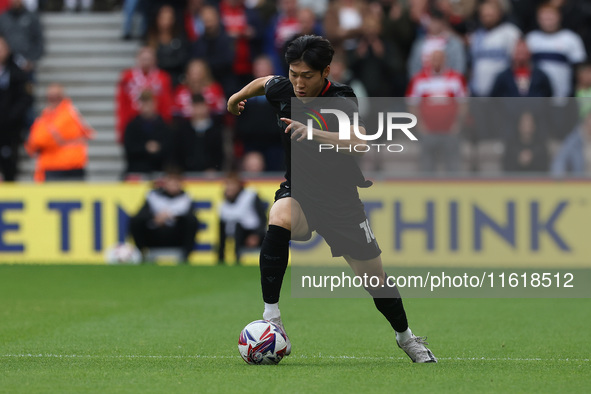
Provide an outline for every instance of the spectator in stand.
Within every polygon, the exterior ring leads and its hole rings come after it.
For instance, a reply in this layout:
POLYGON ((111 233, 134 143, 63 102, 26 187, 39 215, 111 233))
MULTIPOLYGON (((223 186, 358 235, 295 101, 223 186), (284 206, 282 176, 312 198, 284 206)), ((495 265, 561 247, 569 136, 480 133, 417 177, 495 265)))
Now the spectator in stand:
MULTIPOLYGON (((268 171, 281 171, 284 167, 284 150, 282 146, 280 132, 277 131, 277 121, 272 108, 264 96, 257 96, 248 100, 248 109, 238 117, 236 119, 235 129, 237 142, 242 144, 243 149, 246 154, 253 151, 260 152, 264 157, 265 166, 268 171)), ((273 65, 269 57, 263 56, 256 59, 254 63, 254 77, 257 78, 273 74, 273 65)))
POLYGON ((42 4, 46 2, 46 0, 23 0, 23 3, 26 8, 31 12, 37 12, 39 8, 39 2, 43 3, 42 4))
POLYGON ((407 94, 409 110, 417 116, 418 121, 417 127, 420 133, 421 146, 420 163, 422 172, 434 173, 441 162, 447 172, 459 172, 461 162, 460 139, 461 127, 467 111, 467 105, 465 101, 467 94, 466 84, 463 76, 456 71, 446 67, 444 51, 436 50, 431 54, 430 63, 430 68, 425 69, 413 77, 409 85, 407 94))
POLYGON ((123 71, 118 83, 116 101, 117 123, 117 138, 118 142, 122 143, 124 139, 124 132, 129 122, 138 115, 140 103, 139 96, 146 91, 150 91, 155 98, 157 113, 167 122, 171 120, 172 112, 172 100, 171 79, 167 73, 157 68, 156 63, 155 53, 153 49, 149 47, 142 47, 138 52, 136 59, 136 67, 123 71))
POLYGON ((64 10, 68 12, 75 12, 78 7, 80 7, 80 10, 84 12, 89 12, 91 11, 93 6, 94 0, 64 0, 64 10))
POLYGON ((123 7, 124 20, 123 23, 123 33, 122 40, 132 40, 132 33, 133 21, 135 13, 138 12, 140 15, 141 19, 140 36, 145 36, 148 17, 147 13, 146 6, 142 0, 124 0, 123 7))
POLYGON ((185 82, 177 87, 174 92, 173 99, 173 112, 174 116, 181 117, 188 119, 192 114, 192 99, 193 95, 202 95, 209 107, 211 115, 219 121, 226 112, 226 100, 222 86, 217 82, 213 78, 209 67, 205 60, 195 59, 189 62, 185 76, 185 82))
POLYGON ((301 8, 298 12, 298 19, 300 26, 300 34, 293 37, 292 36, 291 41, 292 41, 299 36, 304 35, 324 35, 322 24, 318 20, 315 14, 311 8, 301 8))
POLYGON ((519 118, 516 132, 512 138, 506 140, 504 145, 503 166, 504 171, 521 173, 532 172, 547 172, 549 167, 549 155, 547 143, 547 139, 538 132, 535 118, 531 112, 523 112, 519 118))
POLYGON ((194 248, 195 240, 198 228, 198 221, 196 217, 191 196, 183 190, 183 176, 181 171, 175 168, 168 168, 162 182, 147 194, 145 202, 140 210, 130 221, 129 230, 137 247, 142 253, 144 261, 146 258, 148 248, 177 247, 182 250, 182 262, 187 262, 194 248))
POLYGON ((187 3, 184 14, 184 27, 187 38, 193 43, 201 36, 204 34, 204 25, 201 16, 201 12, 205 2, 204 0, 188 0, 187 3))
POLYGON ((144 174, 149 175, 155 172, 162 171, 171 159, 171 148, 173 136, 167 124, 158 113, 156 107, 156 99, 150 90, 146 90, 140 94, 139 101, 139 114, 129 122, 126 128, 124 136, 124 144, 126 163, 126 174, 144 174))
POLYGON ((412 46, 419 30, 419 23, 420 19, 416 19, 413 9, 413 5, 405 0, 381 0, 380 2, 369 2, 369 12, 375 16, 381 18, 383 29, 382 37, 392 45, 398 52, 400 59, 400 70, 391 76, 388 83, 392 84, 392 89, 394 97, 404 97, 408 83, 408 72, 406 67, 412 46))
POLYGON ((181 24, 177 23, 174 9, 170 6, 166 5, 159 9, 156 18, 149 28, 147 38, 147 45, 155 51, 158 68, 168 73, 171 78, 173 87, 177 85, 181 82, 181 77, 190 58, 190 46, 189 42, 184 36, 181 24))
POLYGON ((364 34, 364 27, 367 28, 367 25, 364 26, 364 19, 368 12, 367 2, 356 0, 334 0, 329 6, 324 22, 324 28, 326 32, 326 38, 330 40, 333 46, 340 47, 347 53, 355 51, 359 41, 364 34))
POLYGON ((329 77, 330 81, 341 83, 350 86, 354 91, 356 96, 362 98, 368 97, 367 92, 362 82, 355 78, 352 72, 347 66, 344 54, 341 52, 336 52, 330 65, 331 65, 329 77))
POLYGON ((532 64, 530 51, 525 40, 521 39, 516 44, 513 53, 511 66, 497 75, 491 93, 491 97, 552 97, 552 87, 549 79, 545 72, 536 66, 532 64))
POLYGON ((263 155, 259 152, 255 151, 251 151, 243 156, 242 161, 241 168, 244 173, 250 176, 255 176, 262 175, 265 171, 265 161, 263 155))
MULTIPOLYGON (((391 40, 401 53, 405 65, 408 58, 418 30, 418 20, 414 19, 410 5, 406 2, 402 0, 382 0, 382 16, 384 31, 384 36, 391 40)), ((406 71, 403 75, 406 88, 406 71)), ((402 95, 405 93, 403 89, 402 95)))
POLYGON ((216 8, 211 6, 202 7, 201 16, 204 26, 204 32, 193 45, 193 57, 205 60, 209 66, 215 79, 220 82, 226 95, 232 92, 234 85, 234 78, 232 74, 232 70, 234 61, 234 48, 233 43, 229 36, 225 33, 221 24, 219 14, 216 8))
MULTIPOLYGON (((281 58, 284 59, 287 49, 291 42, 297 38, 304 35, 317 35, 321 36, 325 34, 322 29, 322 25, 318 21, 316 16, 312 10, 308 8, 301 8, 298 12, 298 19, 300 26, 300 31, 285 42, 284 46, 281 51, 281 58)), ((282 72, 283 75, 287 75, 289 71, 289 66, 284 61, 282 72)))
POLYGON ((551 174, 554 176, 564 176, 569 173, 580 176, 591 173, 591 112, 588 112, 582 120, 566 138, 562 144, 553 161, 551 167, 551 174))
POLYGON ((552 86, 546 73, 536 66, 532 64, 529 49, 525 40, 520 39, 514 47, 511 66, 502 72, 496 77, 490 97, 552 97, 552 86))
POLYGON ((195 94, 192 98, 192 115, 190 119, 177 118, 175 123, 174 152, 174 156, 178 165, 186 172, 220 171, 224 162, 223 139, 222 131, 220 126, 211 115, 209 108, 203 96, 195 94))
POLYGON ((234 52, 235 54, 232 71, 236 78, 235 85, 231 91, 237 91, 243 86, 252 80, 252 63, 254 58, 262 53, 263 24, 257 10, 245 7, 245 0, 221 0, 219 7, 222 23, 227 34, 234 42, 234 52))
POLYGON ((528 34, 526 39, 534 61, 538 67, 544 71, 548 76, 552 85, 552 89, 555 97, 565 97, 572 96, 573 88, 572 82, 573 74, 573 65, 585 61, 587 54, 582 40, 577 34, 567 29, 561 29, 561 18, 559 10, 550 4, 544 4, 538 8, 537 19, 540 30, 536 30, 528 34))
POLYGON ((591 63, 587 62, 579 65, 577 69, 576 80, 576 90, 575 95, 578 99, 577 100, 579 107, 579 115, 582 120, 587 113, 591 112, 591 63))
POLYGON ((476 0, 436 0, 435 5, 443 14, 445 19, 454 32, 464 37, 471 28, 472 21, 471 20, 475 10, 476 4, 476 0))
MULTIPOLYGON (((520 39, 517 43, 513 52, 512 65, 497 76, 490 97, 513 97, 517 98, 530 97, 552 97, 552 87, 549 79, 545 73, 531 62, 531 55, 524 39, 520 39)), ((552 117, 547 100, 498 100, 491 103, 486 103, 490 117, 490 123, 497 130, 496 135, 506 140, 511 141, 515 139, 515 125, 520 124, 523 111, 534 114, 537 120, 536 135, 545 138, 552 132, 552 117)))
POLYGON ((470 85, 471 92, 475 96, 486 97, 490 96, 494 81, 497 75, 504 70, 510 65, 510 58, 516 43, 521 35, 520 31, 516 26, 511 23, 503 21, 503 12, 497 1, 487 0, 479 6, 479 21, 481 26, 470 36, 470 47, 472 59, 472 71, 470 85))
POLYGON ((304 9, 308 9, 312 11, 315 15, 319 17, 326 14, 330 0, 298 0, 298 6, 304 9))
POLYGON ((439 10, 434 9, 429 16, 426 26, 426 35, 415 40, 413 45, 408 63, 408 67, 409 77, 411 78, 425 67, 429 68, 428 61, 432 52, 436 50, 443 50, 448 60, 447 67, 456 71, 461 74, 466 74, 466 56, 463 42, 457 36, 451 32, 443 14, 439 10))
POLYGON ((32 13, 23 6, 23 0, 11 0, 11 8, 0 16, 0 36, 4 37, 12 51, 15 62, 26 72, 31 75, 34 73, 36 64, 40 59, 44 52, 44 45, 43 30, 39 19, 36 13, 32 13))
POLYGON ((0 0, 0 14, 4 13, 4 12, 10 8, 10 4, 11 0, 0 0))
POLYGON ((285 62, 282 51, 287 41, 291 38, 300 33, 301 29, 300 22, 298 18, 298 7, 297 0, 279 0, 277 7, 277 12, 271 20, 266 31, 265 38, 265 53, 272 59, 274 67, 274 74, 283 75, 285 67, 285 62))
POLYGON ((183 19, 183 14, 186 8, 187 0, 140 0, 143 4, 146 10, 147 21, 151 21, 155 20, 159 10, 164 6, 171 6, 175 12, 176 18, 179 21, 183 19))
POLYGON ((586 53, 591 53, 591 2, 584 0, 550 0, 550 4, 558 8, 561 14, 562 26, 567 29, 571 30, 581 37, 585 45, 586 53))
POLYGON ((21 132, 25 126, 27 112, 32 103, 31 88, 30 84, 25 73, 13 62, 9 47, 4 38, 0 37, 0 171, 4 181, 15 181, 17 175, 19 150, 21 143, 21 132))
POLYGON ((220 206, 219 211, 219 230, 218 253, 218 264, 224 264, 225 260, 226 238, 234 238, 234 243, 236 260, 236 264, 240 264, 242 255, 245 249, 250 248, 257 248, 261 246, 266 230, 266 207, 257 194, 255 190, 245 188, 243 182, 237 174, 229 174, 225 181, 224 200, 220 206))
POLYGON ((35 121, 32 127, 25 147, 29 155, 37 157, 36 169, 34 179, 39 182, 46 181, 68 181, 83 180, 85 176, 85 169, 87 162, 87 141, 92 137, 94 132, 81 116, 70 100, 66 97, 62 86, 58 84, 52 84, 46 89, 47 105, 41 114, 35 121))
POLYGON ((392 81, 392 76, 403 70, 403 59, 392 42, 384 39, 382 35, 382 19, 369 13, 365 18, 362 31, 364 32, 357 42, 355 50, 349 53, 350 63, 350 67, 354 74, 363 84, 367 91, 368 97, 391 97, 394 93, 393 84, 386 81, 392 81))

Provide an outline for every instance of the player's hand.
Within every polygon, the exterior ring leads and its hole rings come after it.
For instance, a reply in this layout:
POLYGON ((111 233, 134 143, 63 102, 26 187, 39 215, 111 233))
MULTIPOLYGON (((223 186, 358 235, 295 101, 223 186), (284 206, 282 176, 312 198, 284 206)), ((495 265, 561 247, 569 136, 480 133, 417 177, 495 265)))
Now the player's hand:
POLYGON ((234 98, 234 94, 233 96, 231 96, 227 103, 227 110, 234 115, 239 115, 244 111, 245 105, 247 100, 238 101, 234 98))
POLYGON ((306 139, 308 130, 306 126, 300 122, 295 121, 288 118, 280 118, 280 120, 287 124, 285 131, 285 133, 292 133, 290 138, 299 142, 306 139))

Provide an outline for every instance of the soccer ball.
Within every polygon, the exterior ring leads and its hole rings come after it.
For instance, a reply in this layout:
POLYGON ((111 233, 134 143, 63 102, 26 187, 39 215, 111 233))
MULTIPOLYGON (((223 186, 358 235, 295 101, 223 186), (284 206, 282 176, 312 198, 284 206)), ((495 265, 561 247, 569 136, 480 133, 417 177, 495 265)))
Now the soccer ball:
POLYGON ((277 364, 281 361, 285 354, 287 346, 286 339, 280 329, 274 324, 268 321, 262 320, 258 320, 250 323, 244 328, 240 334, 238 345, 239 352, 245 362, 249 364, 277 364))
POLYGON ((134 246, 128 243, 121 243, 107 250, 105 256, 107 263, 112 264, 138 264, 141 262, 142 258, 141 252, 134 246))

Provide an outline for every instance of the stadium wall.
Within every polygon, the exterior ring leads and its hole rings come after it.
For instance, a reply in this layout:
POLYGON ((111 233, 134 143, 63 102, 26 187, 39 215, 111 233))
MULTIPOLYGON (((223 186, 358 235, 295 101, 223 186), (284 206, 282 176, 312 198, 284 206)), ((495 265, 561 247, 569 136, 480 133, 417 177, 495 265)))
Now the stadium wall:
MULTIPOLYGON (((591 181, 526 181, 522 180, 482 181, 409 181, 380 181, 372 187, 361 191, 371 225, 383 251, 386 264, 404 266, 426 265, 431 266, 530 266, 589 267, 591 259, 591 181)), ((150 186, 146 183, 113 184, 27 184, 3 185, 0 197, 0 263, 75 263, 104 264, 105 250, 125 240, 128 218, 139 209, 150 186)), ((223 183, 218 181, 200 181, 187 183, 187 190, 193 197, 201 227, 198 234, 191 264, 216 264, 217 208, 222 199, 223 183)), ((330 252, 319 236, 315 236, 306 243, 293 243, 293 257, 306 264, 330 260, 330 252)), ((278 181, 251 181, 248 186, 256 188, 264 201, 271 204, 278 181)))

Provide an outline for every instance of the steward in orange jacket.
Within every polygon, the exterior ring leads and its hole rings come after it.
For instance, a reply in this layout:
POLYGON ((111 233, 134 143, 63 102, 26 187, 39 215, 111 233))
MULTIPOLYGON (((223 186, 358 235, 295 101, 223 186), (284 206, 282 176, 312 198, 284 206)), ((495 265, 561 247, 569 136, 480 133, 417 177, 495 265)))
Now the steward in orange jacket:
POLYGON ((37 161, 34 179, 38 182, 46 180, 81 180, 84 176, 84 170, 87 163, 87 140, 93 137, 93 130, 88 126, 72 103, 70 99, 64 97, 63 88, 59 85, 55 84, 48 87, 47 96, 48 105, 36 120, 31 128, 30 134, 25 147, 30 156, 37 156, 37 161))

